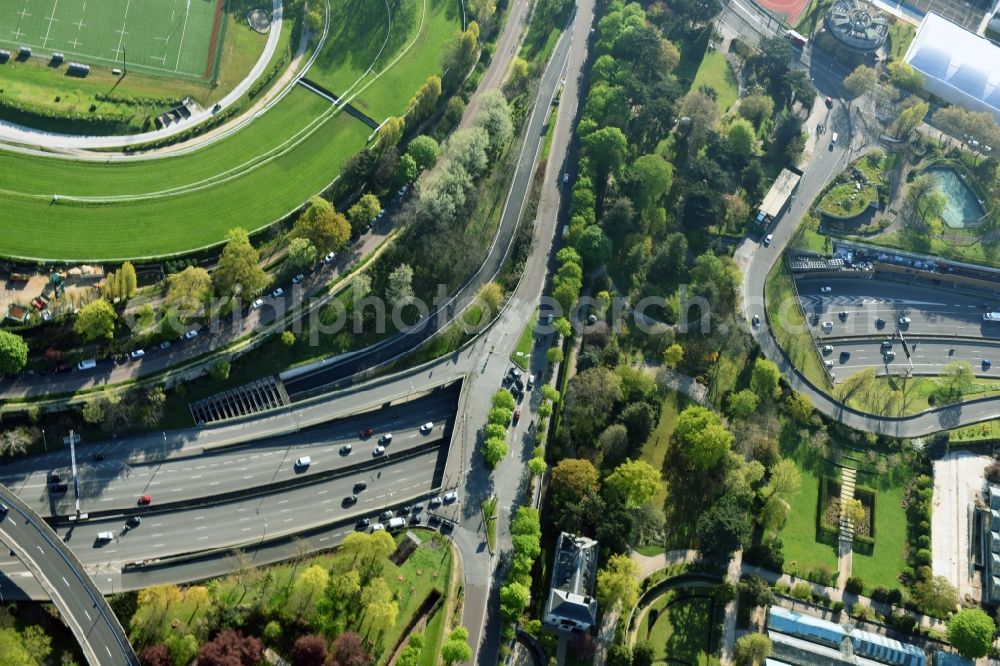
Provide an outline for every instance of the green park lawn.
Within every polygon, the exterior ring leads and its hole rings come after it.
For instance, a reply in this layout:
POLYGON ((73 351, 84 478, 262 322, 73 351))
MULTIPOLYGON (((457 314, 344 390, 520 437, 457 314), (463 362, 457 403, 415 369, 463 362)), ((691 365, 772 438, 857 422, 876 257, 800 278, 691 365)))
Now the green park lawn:
MULTIPOLYGON (((658 615, 650 627, 651 614, 647 613, 643 618, 639 631, 638 638, 651 644, 655 652, 655 664, 688 664, 700 666, 708 666, 719 663, 713 649, 709 649, 710 630, 718 621, 718 609, 714 610, 716 617, 712 618, 713 604, 708 590, 680 590, 669 590, 651 604, 650 611, 656 611, 658 615)), ((712 644, 717 645, 718 637, 713 635, 712 644)))
POLYGON ((337 95, 354 96, 353 104, 379 122, 392 115, 402 115, 413 93, 431 75, 440 74, 442 57, 446 44, 462 26, 461 5, 454 0, 404 0, 394 3, 391 24, 383 3, 360 0, 338 0, 331 5, 331 26, 328 38, 308 76, 329 88, 337 95))
POLYGON ((872 588, 879 585, 892 589, 900 586, 898 576, 906 567, 905 550, 907 526, 906 510, 902 507, 903 485, 876 490, 875 529, 875 546, 870 554, 861 553, 857 545, 853 554, 852 575, 860 577, 864 580, 866 593, 870 593, 872 588))
POLYGON ((0 255, 53 259, 104 260, 169 255, 219 243, 230 228, 239 226, 252 231, 265 227, 326 187, 346 160, 364 146, 369 129, 359 121, 344 114, 317 119, 329 106, 319 97, 303 89, 296 89, 257 121, 228 138, 192 153, 168 158, 120 163, 78 162, 0 152, 0 170, 6 174, 2 188, 6 208, 4 237, 0 242, 0 255), (50 199, 54 192, 63 197, 128 197, 143 194, 146 198, 89 202, 50 199))
POLYGON ((916 28, 908 22, 897 19, 890 24, 888 40, 890 58, 895 59, 902 59, 916 34, 916 28))
POLYGON ((737 81, 730 65, 724 54, 714 49, 708 49, 697 71, 692 86, 693 91, 705 86, 712 88, 717 94, 716 101, 720 114, 725 114, 736 101, 739 95, 737 81))
MULTIPOLYGON (((658 423, 641 449, 640 459, 649 464, 657 470, 662 470, 663 468, 668 446, 675 429, 679 413, 683 407, 683 399, 677 392, 667 390, 663 401, 658 423)), ((661 483, 656 495, 651 500, 651 506, 662 507, 666 499, 667 492, 665 485, 661 483)))
POLYGON ((877 202, 878 196, 876 186, 867 183, 858 191, 854 183, 844 183, 831 189, 817 206, 818 210, 835 217, 846 218, 855 216, 863 212, 872 204, 877 202))
POLYGON ((835 572, 837 568, 837 555, 835 546, 817 541, 816 514, 818 504, 819 478, 814 471, 803 469, 800 464, 801 482, 799 493, 787 499, 791 507, 786 521, 779 534, 783 544, 784 567, 787 572, 795 572, 802 575, 819 565, 827 565, 835 572))
POLYGON ((523 370, 527 370, 530 360, 534 339, 534 330, 537 323, 537 316, 532 316, 522 330, 516 346, 511 358, 513 362, 523 370))

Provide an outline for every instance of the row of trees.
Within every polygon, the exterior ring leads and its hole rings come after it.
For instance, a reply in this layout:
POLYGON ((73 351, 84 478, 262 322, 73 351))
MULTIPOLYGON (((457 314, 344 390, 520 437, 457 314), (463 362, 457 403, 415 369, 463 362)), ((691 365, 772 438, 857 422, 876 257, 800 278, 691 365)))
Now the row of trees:
POLYGON ((509 390, 501 388, 494 395, 492 399, 492 407, 489 412, 487 423, 483 432, 483 453, 487 466, 492 470, 507 455, 508 451, 507 439, 509 426, 516 406, 516 401, 509 390))
POLYGON ((504 622, 503 635, 506 640, 513 640, 516 625, 529 605, 531 598, 532 579, 531 574, 535 561, 541 553, 541 528, 539 511, 532 507, 522 506, 515 513, 510 526, 513 555, 506 582, 500 589, 500 611, 504 622))

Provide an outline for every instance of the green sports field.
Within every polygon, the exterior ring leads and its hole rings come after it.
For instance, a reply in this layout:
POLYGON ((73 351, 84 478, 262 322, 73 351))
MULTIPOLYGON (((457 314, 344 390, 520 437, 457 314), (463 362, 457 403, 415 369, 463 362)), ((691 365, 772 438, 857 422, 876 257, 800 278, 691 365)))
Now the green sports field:
POLYGON ((123 56, 127 68, 174 78, 210 78, 219 49, 221 10, 225 0, 0 0, 0 45, 16 51, 21 46, 31 47, 34 55, 48 56, 55 52, 63 53, 67 60, 109 67, 121 67, 123 56))

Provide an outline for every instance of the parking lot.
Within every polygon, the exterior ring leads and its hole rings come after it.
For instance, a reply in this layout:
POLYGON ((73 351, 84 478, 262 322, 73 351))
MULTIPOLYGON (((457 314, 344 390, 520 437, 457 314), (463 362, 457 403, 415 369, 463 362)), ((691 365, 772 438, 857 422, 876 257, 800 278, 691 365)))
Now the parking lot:
POLYGON ((932 551, 932 569, 935 576, 943 576, 958 589, 960 600, 969 595, 978 600, 981 593, 981 581, 973 568, 970 556, 970 511, 977 495, 981 493, 984 481, 984 469, 992 461, 989 456, 979 455, 966 451, 951 452, 943 458, 934 462, 932 475, 934 480, 931 547, 932 551))

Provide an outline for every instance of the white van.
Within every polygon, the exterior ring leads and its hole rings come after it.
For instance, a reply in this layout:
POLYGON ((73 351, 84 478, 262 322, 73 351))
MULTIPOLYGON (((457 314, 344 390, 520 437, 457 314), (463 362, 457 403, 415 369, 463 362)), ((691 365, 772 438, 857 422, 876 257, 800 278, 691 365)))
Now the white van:
POLYGON ((86 359, 79 362, 77 366, 77 370, 85 370, 92 369, 96 367, 96 359, 86 359))
POLYGON ((836 145, 839 136, 837 132, 833 132, 832 135, 830 144, 831 146, 836 145))
POLYGON ((103 531, 98 533, 97 538, 100 541, 110 541, 114 539, 114 534, 110 531, 103 531))
POLYGON ((405 526, 405 522, 404 518, 400 517, 394 517, 388 521, 388 529, 393 530, 402 528, 405 526))
POLYGON ((310 456, 304 456, 298 458, 295 462, 295 467, 300 468, 305 468, 310 466, 312 461, 310 456))

